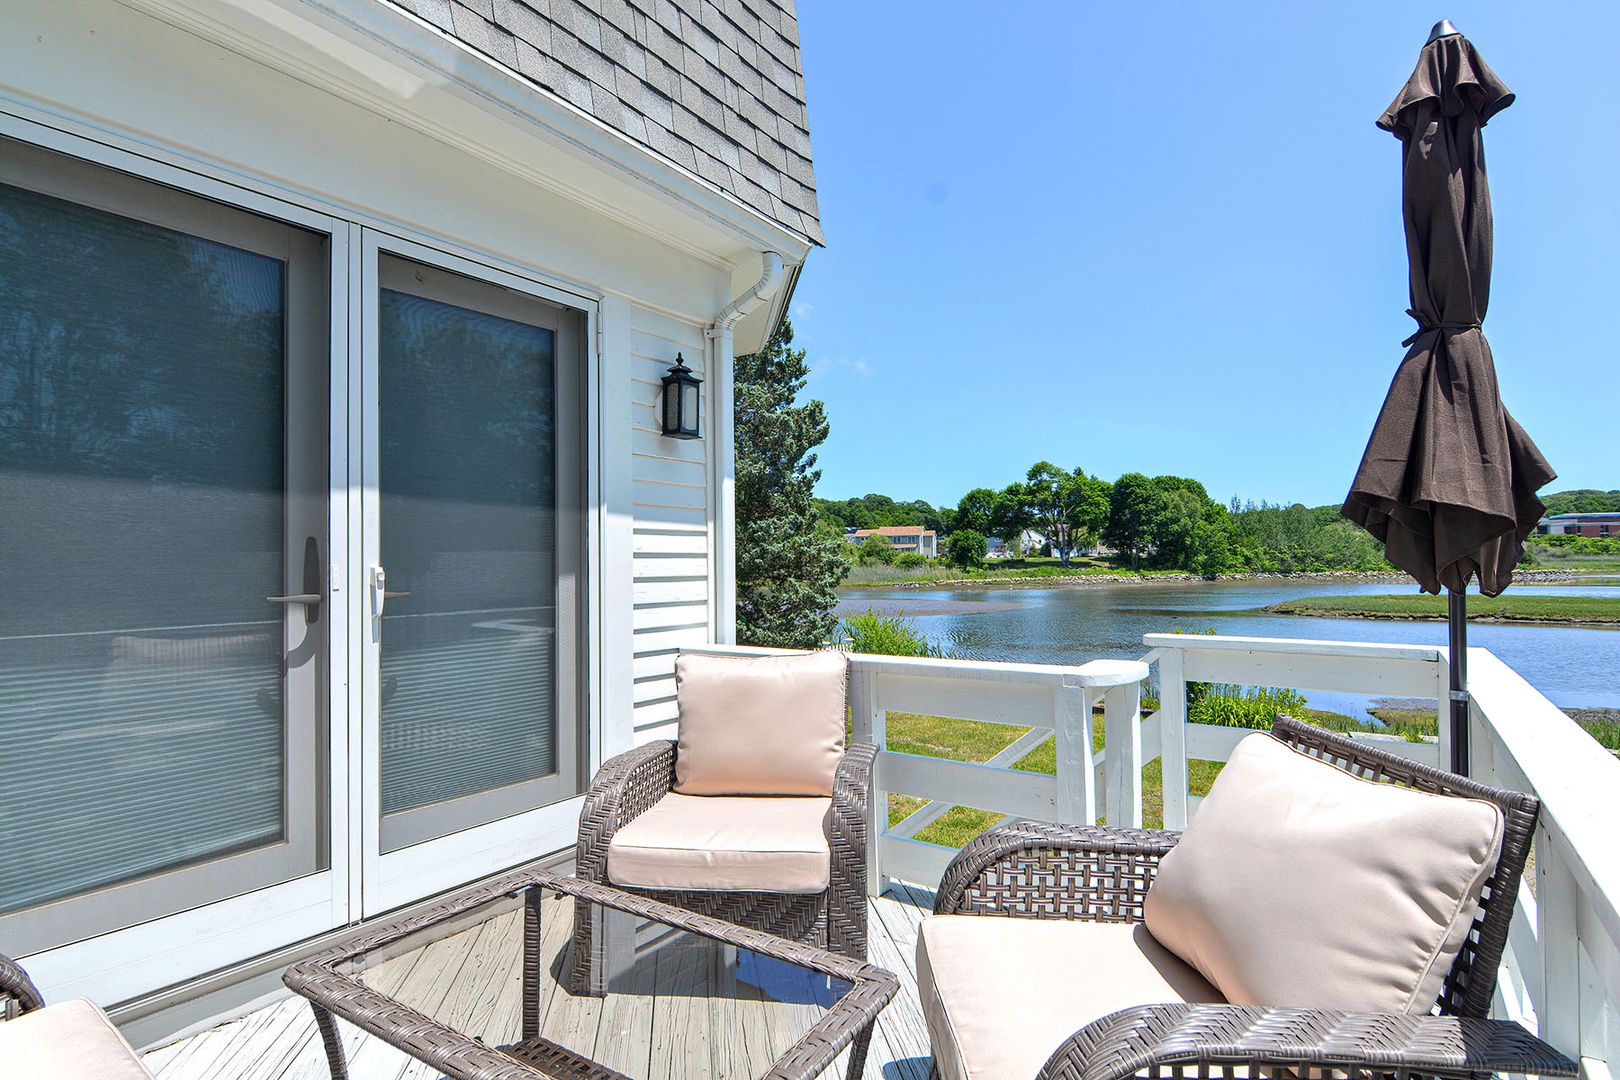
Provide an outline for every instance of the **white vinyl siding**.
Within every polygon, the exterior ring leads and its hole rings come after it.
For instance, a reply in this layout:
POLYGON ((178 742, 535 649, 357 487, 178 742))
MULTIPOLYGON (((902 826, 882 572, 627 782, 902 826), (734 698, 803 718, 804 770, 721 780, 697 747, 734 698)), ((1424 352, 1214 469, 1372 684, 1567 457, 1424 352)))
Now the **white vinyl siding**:
POLYGON ((706 373, 707 356, 702 328, 638 308, 632 333, 631 384, 633 539, 634 733, 637 742, 673 736, 676 716, 673 662, 677 649, 713 640, 710 515, 712 496, 711 416, 712 389, 706 373), (700 418, 701 439, 680 440, 663 437, 658 409, 663 377, 678 353, 704 382, 700 418))

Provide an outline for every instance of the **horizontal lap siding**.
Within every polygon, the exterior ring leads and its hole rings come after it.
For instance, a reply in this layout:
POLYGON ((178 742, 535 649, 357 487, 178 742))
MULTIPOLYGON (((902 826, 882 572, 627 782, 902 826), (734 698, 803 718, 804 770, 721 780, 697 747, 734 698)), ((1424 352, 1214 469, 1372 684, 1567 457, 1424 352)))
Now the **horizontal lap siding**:
POLYGON ((631 385, 633 539, 634 725, 637 742, 674 736, 676 715, 673 661, 678 648, 708 643, 711 632, 709 557, 711 506, 706 357, 702 328, 638 309, 632 338, 631 385), (678 353, 705 384, 700 416, 701 439, 675 440, 663 437, 658 409, 663 377, 678 353))

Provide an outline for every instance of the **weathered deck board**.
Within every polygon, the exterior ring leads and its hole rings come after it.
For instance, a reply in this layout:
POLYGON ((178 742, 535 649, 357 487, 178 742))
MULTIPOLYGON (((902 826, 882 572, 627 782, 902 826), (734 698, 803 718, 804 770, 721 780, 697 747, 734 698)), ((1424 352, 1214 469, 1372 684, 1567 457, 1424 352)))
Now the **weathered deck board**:
MULTIPOLYGON (((566 900, 547 901, 542 923, 542 953, 548 969, 542 980, 542 1033, 633 1076, 659 1080, 712 1075, 746 1066, 753 1076, 821 1015, 816 1006, 780 1002, 744 987, 733 990, 737 972, 700 949, 661 949, 654 963, 644 964, 602 1004, 580 1002, 555 987, 563 976, 572 924, 566 900), (741 999, 721 1006, 704 993, 713 980, 724 980, 741 999)), ((376 965, 367 981, 455 1025, 466 1025, 492 1037, 517 1038, 521 993, 521 911, 511 911, 429 945, 376 965)), ((143 1060, 160 1080, 325 1080, 326 1058, 307 1002, 290 996, 243 1017, 147 1053, 143 1060)), ((931 909, 932 894, 899 885, 871 904, 869 932, 871 961, 896 972, 902 982, 899 994, 877 1020, 864 1080, 927 1080, 928 1050, 913 968, 918 921, 931 909)), ((439 1073, 340 1021, 353 1080, 435 1080, 439 1073)), ((824 1075, 843 1077, 848 1052, 824 1075)))

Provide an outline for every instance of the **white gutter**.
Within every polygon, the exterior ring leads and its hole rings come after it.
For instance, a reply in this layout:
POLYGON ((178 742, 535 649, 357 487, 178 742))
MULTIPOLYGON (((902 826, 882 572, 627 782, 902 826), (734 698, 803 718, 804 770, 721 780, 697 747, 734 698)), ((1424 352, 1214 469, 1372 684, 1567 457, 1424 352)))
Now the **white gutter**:
POLYGON ((784 265, 782 257, 774 251, 762 252, 763 272, 759 280, 749 289, 740 295, 717 314, 713 326, 707 330, 708 338, 713 339, 720 333, 730 333, 737 323, 761 304, 774 296, 784 279, 784 265))
POLYGON ((732 644, 736 643, 735 486, 733 331, 737 323, 776 294, 785 278, 783 257, 775 251, 762 252, 763 272, 758 281, 722 309, 706 332, 709 348, 708 370, 712 391, 710 399, 713 405, 709 426, 716 509, 711 568, 713 615, 711 623, 715 643, 732 644))

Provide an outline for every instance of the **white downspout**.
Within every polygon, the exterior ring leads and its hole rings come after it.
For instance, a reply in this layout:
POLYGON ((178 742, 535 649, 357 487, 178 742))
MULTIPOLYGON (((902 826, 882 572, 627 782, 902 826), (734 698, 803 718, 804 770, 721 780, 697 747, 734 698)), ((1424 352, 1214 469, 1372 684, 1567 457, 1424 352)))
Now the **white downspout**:
POLYGON ((713 410, 709 426, 717 513, 712 568, 715 640, 725 645, 736 642, 735 489, 733 329, 740 320, 774 296, 784 280, 784 262, 778 252, 763 251, 763 272, 759 280, 720 311, 707 331, 713 410))

